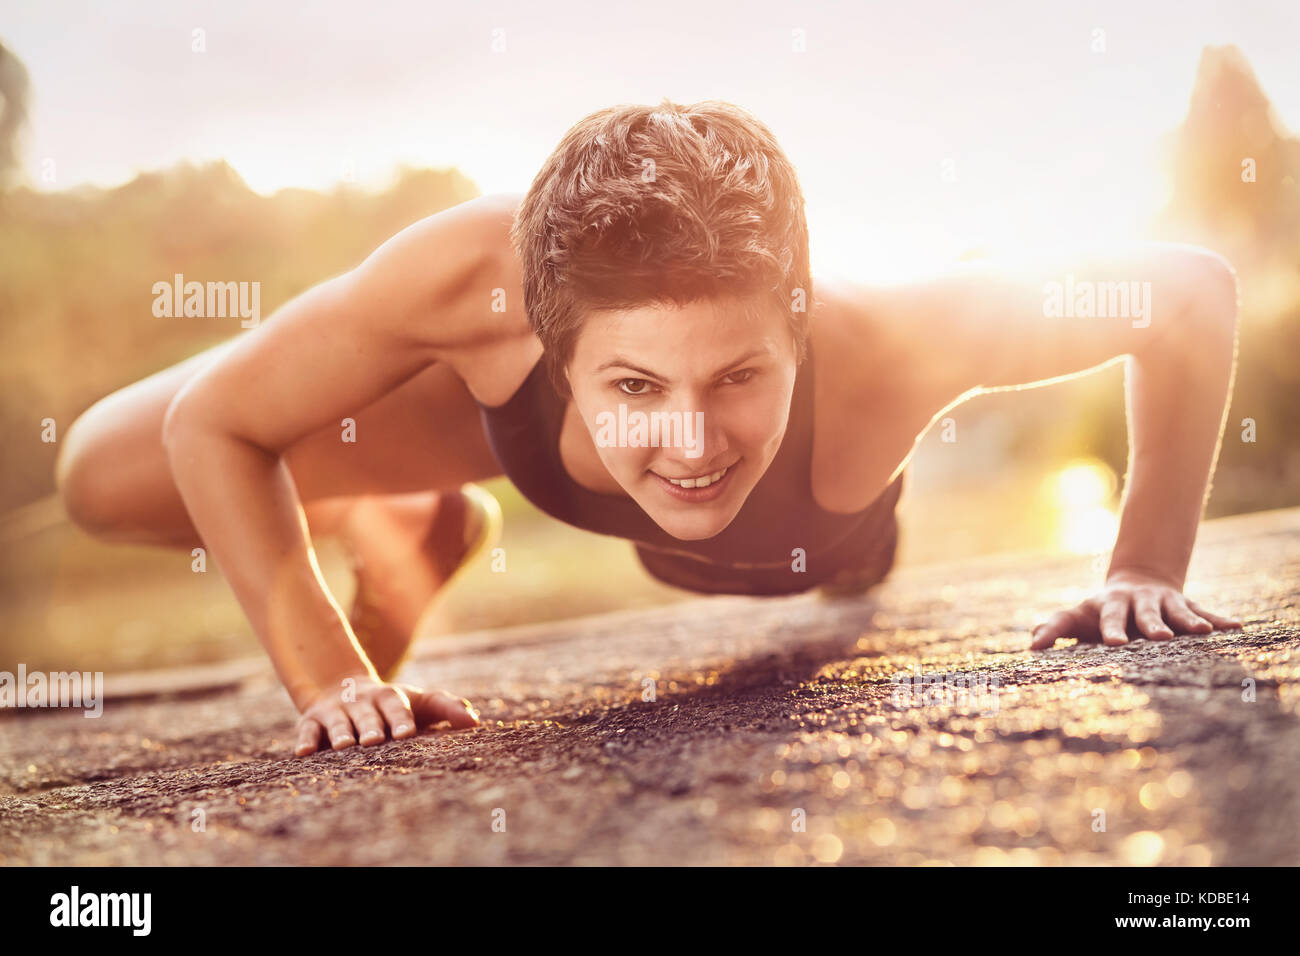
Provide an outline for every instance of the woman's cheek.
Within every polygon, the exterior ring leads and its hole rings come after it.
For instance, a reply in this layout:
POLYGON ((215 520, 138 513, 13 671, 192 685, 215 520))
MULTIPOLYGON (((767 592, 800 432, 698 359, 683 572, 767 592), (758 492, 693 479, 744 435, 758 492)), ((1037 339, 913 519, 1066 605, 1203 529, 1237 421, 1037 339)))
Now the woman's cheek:
POLYGON ((789 397, 785 396, 785 405, 781 402, 782 396, 778 395, 773 399, 767 399, 743 409, 736 409, 737 414, 732 417, 729 432, 735 440, 750 449, 776 447, 781 440, 788 420, 787 414, 789 397))
POLYGON ((606 468, 612 475, 628 478, 635 478, 651 466, 656 449, 635 447, 611 447, 602 450, 602 458, 606 468))

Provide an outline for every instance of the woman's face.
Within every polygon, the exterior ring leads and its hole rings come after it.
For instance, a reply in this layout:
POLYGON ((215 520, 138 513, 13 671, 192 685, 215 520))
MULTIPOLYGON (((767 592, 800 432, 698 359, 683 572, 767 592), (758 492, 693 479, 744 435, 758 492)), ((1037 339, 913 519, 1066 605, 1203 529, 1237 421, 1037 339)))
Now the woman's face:
POLYGON ((577 340, 567 372, 574 401, 606 470, 658 525, 677 539, 692 540, 715 536, 731 522, 775 456, 786 429, 796 371, 794 343, 786 318, 770 306, 751 317, 736 300, 705 300, 680 308, 654 306, 590 314, 577 340))

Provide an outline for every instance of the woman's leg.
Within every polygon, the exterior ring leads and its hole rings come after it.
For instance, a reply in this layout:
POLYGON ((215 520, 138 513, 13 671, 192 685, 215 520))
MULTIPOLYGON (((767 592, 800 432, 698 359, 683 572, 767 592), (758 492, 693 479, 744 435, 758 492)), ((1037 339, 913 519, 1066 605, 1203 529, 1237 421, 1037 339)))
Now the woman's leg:
MULTIPOLYGON (((325 427, 291 447, 286 455, 313 537, 336 535, 344 542, 357 568, 357 594, 351 613, 354 628, 380 673, 389 676, 403 659, 422 609, 468 555, 471 544, 494 529, 495 503, 483 496, 459 492, 461 485, 498 476, 500 469, 484 437, 477 405, 449 367, 434 365, 354 415, 356 443, 343 443, 341 425, 325 427)), ((80 527, 107 541, 191 548, 202 544, 175 486, 161 439, 163 417, 174 395, 207 363, 216 360, 229 345, 225 343, 109 396, 84 413, 66 433, 58 464, 58 485, 68 514, 80 527)))
MULTIPOLYGON (((458 489, 462 484, 497 477, 501 472, 483 433, 476 403, 456 374, 446 366, 432 366, 355 414, 357 442, 343 442, 341 425, 328 425, 292 446, 285 456, 310 520, 316 514, 320 531, 335 525, 345 512, 334 499, 458 489)), ((199 541, 174 483, 161 438, 163 418, 173 397, 196 373, 230 347, 227 342, 110 395, 87 410, 65 434, 57 467, 58 486, 69 517, 85 530, 107 541, 192 547, 199 541)))

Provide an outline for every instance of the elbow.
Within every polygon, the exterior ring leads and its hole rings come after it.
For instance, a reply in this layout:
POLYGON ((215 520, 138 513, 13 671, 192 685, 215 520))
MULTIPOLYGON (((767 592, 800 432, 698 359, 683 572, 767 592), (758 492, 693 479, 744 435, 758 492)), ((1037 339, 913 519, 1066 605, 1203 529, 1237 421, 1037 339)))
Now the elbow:
POLYGON ((248 449, 274 459, 280 457, 282 450, 269 448, 251 440, 233 427, 230 419, 224 414, 222 405, 207 392, 197 388, 192 382, 175 395, 164 413, 161 429, 161 443, 174 479, 179 483, 178 466, 191 464, 199 457, 209 460, 215 455, 223 455, 233 448, 248 449))
POLYGON ((182 388, 173 398, 166 410, 162 422, 161 441, 169 463, 174 466, 178 456, 182 454, 194 436, 202 430, 202 420, 197 411, 195 400, 189 388, 182 388))

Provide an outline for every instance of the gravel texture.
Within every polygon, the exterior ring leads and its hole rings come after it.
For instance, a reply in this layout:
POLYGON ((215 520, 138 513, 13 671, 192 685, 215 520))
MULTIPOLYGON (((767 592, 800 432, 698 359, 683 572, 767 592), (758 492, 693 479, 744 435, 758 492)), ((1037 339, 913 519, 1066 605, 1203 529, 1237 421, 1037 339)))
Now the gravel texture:
POLYGON ((295 711, 264 664, 121 680, 98 720, 65 709, 0 713, 0 864, 922 864, 1300 864, 1300 607, 1300 508, 1210 521, 1201 530, 1186 593, 1205 607, 1247 621, 1245 630, 1112 648, 1073 644, 1042 653, 1025 650, 1033 624, 1087 596, 1099 577, 1090 559, 1022 553, 900 570, 864 598, 708 598, 663 608, 440 639, 423 644, 402 679, 458 692, 479 705, 485 725, 472 731, 427 730, 414 740, 299 759, 290 754, 295 711), (959 675, 968 689, 911 700, 894 675, 959 675))

